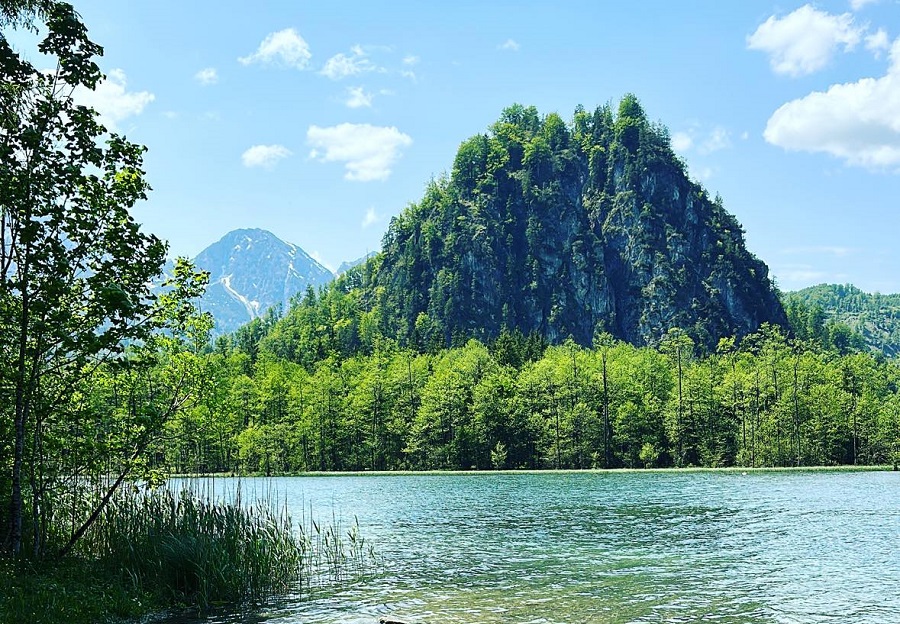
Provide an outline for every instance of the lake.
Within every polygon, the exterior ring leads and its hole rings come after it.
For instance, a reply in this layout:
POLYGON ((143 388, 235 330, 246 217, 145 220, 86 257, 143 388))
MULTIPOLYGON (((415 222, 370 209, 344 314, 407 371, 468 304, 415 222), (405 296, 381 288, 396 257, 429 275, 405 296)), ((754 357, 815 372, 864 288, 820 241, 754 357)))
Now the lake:
POLYGON ((383 563, 364 578, 336 587, 319 587, 255 613, 213 615, 203 622, 331 623, 372 624, 385 615, 411 622, 476 623, 779 622, 897 623, 900 613, 900 473, 824 471, 685 471, 681 472, 597 472, 375 476, 333 476, 243 480, 244 495, 273 490, 289 504, 297 521, 312 514, 327 524, 337 520, 346 530, 357 517, 362 535, 374 545, 383 563))

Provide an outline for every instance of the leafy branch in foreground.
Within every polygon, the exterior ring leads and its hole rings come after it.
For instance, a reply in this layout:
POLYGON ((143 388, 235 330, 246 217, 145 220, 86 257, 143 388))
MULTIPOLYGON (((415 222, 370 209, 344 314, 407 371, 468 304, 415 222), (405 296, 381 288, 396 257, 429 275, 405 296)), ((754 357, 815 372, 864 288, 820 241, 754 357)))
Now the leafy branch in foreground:
MULTIPOLYGON (((117 487, 165 419, 184 404, 172 399, 167 407, 139 405, 135 395, 128 410, 117 409, 121 422, 115 423, 96 411, 83 390, 94 385, 103 368, 129 367, 162 341, 161 330, 174 337, 191 315, 188 301, 202 292, 202 278, 182 262, 172 292, 158 297, 150 286, 165 261, 166 244, 154 235, 144 233, 129 211, 150 191, 143 172, 144 148, 104 129, 93 110, 76 104, 71 94, 76 87, 95 89, 102 76, 94 59, 103 49, 91 41, 72 5, 48 0, 0 5, 1 24, 8 27, 40 17, 48 30, 38 50, 56 60, 55 72, 37 69, 13 50, 5 36, 0 37, 0 345, 0 550, 17 556, 26 546, 35 558, 48 552, 48 540, 70 532, 64 554, 84 531, 75 520, 79 510, 59 508, 59 494, 66 479, 73 488, 112 470, 118 474, 110 489, 117 487), (129 344, 134 352, 123 355, 129 344)), ((169 384, 168 389, 185 387, 183 383, 169 384)))

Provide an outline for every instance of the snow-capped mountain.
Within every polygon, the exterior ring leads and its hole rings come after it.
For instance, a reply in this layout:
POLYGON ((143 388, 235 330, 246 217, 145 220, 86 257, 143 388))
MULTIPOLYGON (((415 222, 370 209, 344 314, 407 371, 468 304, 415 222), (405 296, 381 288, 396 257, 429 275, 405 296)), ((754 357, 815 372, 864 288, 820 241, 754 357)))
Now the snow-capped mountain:
POLYGON ((270 232, 260 229, 240 229, 228 233, 224 237, 201 252, 194 260, 196 267, 210 272, 209 287, 199 303, 202 309, 212 314, 216 322, 215 334, 228 333, 255 318, 263 315, 272 306, 281 304, 286 310, 292 297, 310 286, 316 288, 331 281, 334 275, 299 247, 283 241, 270 232))

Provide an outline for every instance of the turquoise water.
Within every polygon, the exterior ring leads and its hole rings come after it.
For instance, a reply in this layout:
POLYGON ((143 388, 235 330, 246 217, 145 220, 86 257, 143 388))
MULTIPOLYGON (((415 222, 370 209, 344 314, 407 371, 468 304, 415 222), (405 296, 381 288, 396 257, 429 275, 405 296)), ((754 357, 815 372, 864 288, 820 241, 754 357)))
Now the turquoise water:
POLYGON ((900 622, 900 472, 784 472, 686 472, 572 473, 309 477, 243 481, 244 492, 275 490, 291 506, 295 519, 312 514, 331 523, 333 513, 345 528, 358 519, 362 535, 374 544, 384 563, 367 577, 339 587, 320 587, 255 613, 217 614, 206 622, 331 623, 372 624, 385 615, 411 622, 450 623, 567 623, 720 622, 725 623, 900 622))

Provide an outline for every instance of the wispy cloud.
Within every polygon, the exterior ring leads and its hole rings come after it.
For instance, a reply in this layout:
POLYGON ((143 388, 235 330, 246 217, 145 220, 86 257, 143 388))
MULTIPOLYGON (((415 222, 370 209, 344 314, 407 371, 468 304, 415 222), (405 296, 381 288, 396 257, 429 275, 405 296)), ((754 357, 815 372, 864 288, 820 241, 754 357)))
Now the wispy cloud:
POLYGON ((694 123, 688 129, 675 132, 671 135, 671 145, 675 151, 683 154, 693 150, 702 155, 707 155, 731 147, 731 132, 722 126, 704 127, 698 123, 694 123))
POLYGON ((375 211, 374 207, 369 207, 361 223, 361 227, 365 229, 381 221, 381 217, 375 211))
POLYGON ((860 41, 866 28, 855 27, 853 14, 832 15, 808 4, 783 17, 771 16, 746 39, 749 49, 759 50, 768 54, 771 68, 775 73, 796 77, 813 73, 824 68, 842 45, 845 50, 852 50, 860 41))
POLYGON ((258 167, 267 168, 272 168, 281 160, 289 156, 293 153, 282 145, 275 144, 271 145, 256 145, 249 148, 243 153, 241 158, 244 166, 250 168, 258 167))
POLYGON ((877 3, 880 0, 850 0, 851 7, 854 11, 858 11, 868 5, 877 3))
POLYGON ((345 105, 350 108, 367 108, 372 106, 374 95, 365 91, 363 87, 348 87, 346 93, 347 93, 347 97, 345 101, 345 105))
POLYGON ((690 134, 682 131, 679 131, 672 134, 671 139, 672 148, 677 152, 685 152, 691 149, 693 145, 693 140, 690 134))
POLYGON ((121 122, 131 117, 140 115, 148 105, 155 100, 155 95, 147 91, 134 92, 127 90, 127 78, 125 72, 120 69, 113 69, 108 74, 97 86, 95 90, 90 90, 79 86, 74 90, 73 95, 75 101, 82 105, 90 107, 99 113, 101 122, 111 131, 116 131, 121 122))
POLYGON ((730 132, 722 126, 715 126, 698 147, 698 151, 702 154, 708 154, 725 149, 731 146, 730 132))
POLYGON ((212 67, 208 67, 200 70, 194 75, 194 79, 202 86, 210 86, 216 84, 218 81, 219 77, 216 69, 212 67))
POLYGON ((373 62, 363 48, 359 45, 356 45, 351 48, 350 54, 339 53, 328 59, 320 72, 323 75, 333 80, 339 80, 347 77, 375 71, 384 71, 380 67, 373 62))
POLYGON ((255 53, 237 59, 242 65, 258 64, 279 66, 298 69, 305 69, 309 64, 312 54, 306 41, 292 27, 268 35, 260 44, 255 53))
POLYGON ((866 49, 873 53, 876 59, 880 59, 882 54, 890 50, 891 44, 887 32, 883 29, 876 30, 876 32, 866 36, 865 41, 865 45, 866 49))
POLYGON ((810 265, 785 265, 781 267, 773 267, 773 272, 776 276, 778 281, 782 286, 786 285, 797 286, 805 286, 826 281, 828 274, 827 272, 816 269, 810 265))
POLYGON ((412 66, 418 64, 420 60, 419 56, 411 55, 406 55, 402 60, 403 65, 412 66))
POLYGON ((390 175, 394 164, 401 155, 402 150, 412 144, 412 138, 401 132, 395 127, 382 127, 365 124, 356 124, 345 123, 330 127, 310 126, 307 133, 307 142, 311 146, 310 157, 323 162, 343 162, 346 170, 344 178, 348 180, 361 182, 387 179, 390 175))
POLYGON ((841 246, 825 246, 804 246, 787 248, 781 251, 782 254, 789 255, 829 255, 841 258, 849 256, 856 253, 857 249, 841 246))
POLYGON ((314 260, 327 269, 332 273, 337 273, 334 267, 324 259, 324 257, 317 251, 312 251, 308 253, 314 260))
POLYGON ((511 38, 498 45, 497 48, 504 51, 511 51, 515 52, 520 50, 520 44, 511 38))

